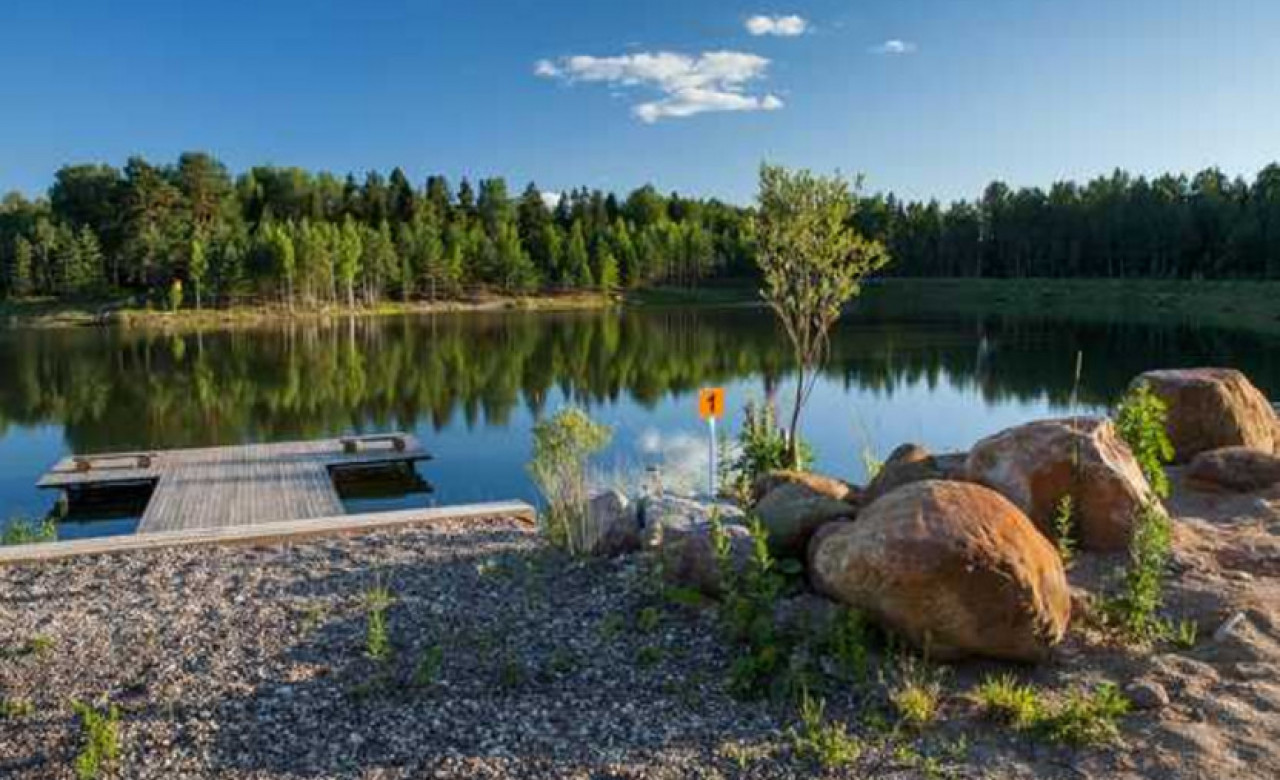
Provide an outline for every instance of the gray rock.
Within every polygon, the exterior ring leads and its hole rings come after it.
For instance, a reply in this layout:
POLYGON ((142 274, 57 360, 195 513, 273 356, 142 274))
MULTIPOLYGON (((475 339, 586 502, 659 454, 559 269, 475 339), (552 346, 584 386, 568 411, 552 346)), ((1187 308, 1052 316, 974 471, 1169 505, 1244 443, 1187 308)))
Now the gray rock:
MULTIPOLYGON (((660 547, 663 576, 666 582, 673 585, 695 589, 708 596, 719 597, 723 591, 723 566, 716 554, 712 536, 712 523, 704 522, 682 527, 671 527, 664 529, 660 547)), ((741 525, 721 524, 728 540, 729 550, 725 564, 733 573, 742 571, 750 559, 753 549, 753 540, 748 530, 741 525)))
POLYGON ((588 523, 586 543, 586 550, 590 555, 611 556, 637 551, 642 547, 643 539, 642 529, 635 506, 618 490, 608 490, 591 498, 588 505, 588 523))
POLYGON ((1163 708, 1169 705, 1170 697, 1165 687, 1159 682, 1152 680, 1138 680, 1126 687, 1125 691, 1135 708, 1142 710, 1154 710, 1163 708))
POLYGON ((725 503, 706 503, 686 498, 665 494, 660 496, 646 497, 637 503, 637 516, 645 546, 656 546, 660 544, 664 534, 669 530, 686 531, 700 525, 708 524, 714 516, 726 525, 742 525, 746 519, 743 511, 734 505, 725 503))

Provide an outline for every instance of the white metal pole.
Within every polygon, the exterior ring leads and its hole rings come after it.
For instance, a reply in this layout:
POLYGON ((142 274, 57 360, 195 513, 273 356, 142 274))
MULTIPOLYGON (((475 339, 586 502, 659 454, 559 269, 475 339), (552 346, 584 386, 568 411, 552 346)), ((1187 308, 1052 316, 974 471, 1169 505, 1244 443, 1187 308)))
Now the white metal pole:
POLYGON ((716 490, 717 472, 717 452, 716 429, 716 417, 710 416, 708 420, 710 435, 709 481, 710 495, 711 499, 715 500, 717 494, 716 490))

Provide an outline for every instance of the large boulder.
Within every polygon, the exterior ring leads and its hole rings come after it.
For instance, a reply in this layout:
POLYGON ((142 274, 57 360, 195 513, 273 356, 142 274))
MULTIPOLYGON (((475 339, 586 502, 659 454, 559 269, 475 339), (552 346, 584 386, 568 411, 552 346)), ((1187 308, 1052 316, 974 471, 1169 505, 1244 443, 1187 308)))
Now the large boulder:
POLYGON ((628 501, 627 497, 617 490, 607 490, 589 499, 587 511, 587 523, 584 543, 586 552, 591 555, 612 556, 637 551, 643 545, 643 531, 635 505, 628 501))
POLYGON ((868 485, 864 493, 863 502, 869 503, 899 487, 910 483, 933 479, 964 481, 966 456, 962 454, 952 454, 934 455, 920 444, 902 444, 892 452, 868 485))
POLYGON ((1092 418, 1067 418, 1034 422, 1011 428, 978 442, 970 452, 965 468, 970 478, 1003 494, 1035 522, 1047 538, 1054 539, 1053 520, 1062 497, 1070 494, 1073 504, 1073 526, 1082 548, 1099 551, 1115 551, 1128 547, 1136 514, 1145 503, 1154 500, 1151 488, 1127 445, 1119 438, 1110 420, 1092 418))
POLYGON ((908 484, 884 496, 864 509, 856 522, 831 523, 815 535, 809 548, 809 576, 817 592, 866 612, 942 661, 973 655, 1021 661, 1039 661, 1063 638, 1070 615, 1070 593, 1062 563, 1055 549, 1020 510, 998 493, 976 484, 933 480, 908 484))
POLYGON ((1265 396, 1238 370, 1219 368, 1195 368, 1151 371, 1138 375, 1133 384, 1146 383, 1168 406, 1167 432, 1175 450, 1175 462, 1186 462, 1201 452, 1232 446, 1243 446, 1274 454, 1280 441, 1280 427, 1274 409, 1265 396))
POLYGON ((782 481, 766 493, 754 506, 753 512, 768 531, 770 546, 781 555, 802 555, 810 537, 821 526, 834 520, 851 519, 858 511, 857 494, 846 484, 830 478, 797 475, 786 481, 782 481))
POLYGON ((651 547, 658 544, 668 531, 681 532, 716 519, 727 524, 742 524, 745 513, 739 508, 729 503, 709 503, 670 494, 644 497, 637 504, 637 516, 642 529, 644 544, 651 547))
POLYGON ((1231 492, 1244 493, 1262 490, 1280 483, 1280 457, 1258 450, 1236 446, 1201 452, 1193 458, 1184 475, 1188 485, 1195 489, 1210 492, 1231 492))
POLYGON ((851 484, 840 479, 809 472, 789 470, 776 470, 767 473, 757 479, 752 488, 752 502, 757 503, 776 488, 786 484, 800 483, 814 491, 838 500, 859 503, 859 494, 857 488, 851 484))
POLYGON ((666 529, 659 548, 664 580, 669 584, 694 589, 708 596, 719 597, 723 591, 726 565, 731 573, 745 570, 753 553, 754 543, 751 533, 741 525, 725 524, 719 525, 728 543, 728 555, 723 563, 716 554, 712 523, 702 522, 687 527, 666 529))

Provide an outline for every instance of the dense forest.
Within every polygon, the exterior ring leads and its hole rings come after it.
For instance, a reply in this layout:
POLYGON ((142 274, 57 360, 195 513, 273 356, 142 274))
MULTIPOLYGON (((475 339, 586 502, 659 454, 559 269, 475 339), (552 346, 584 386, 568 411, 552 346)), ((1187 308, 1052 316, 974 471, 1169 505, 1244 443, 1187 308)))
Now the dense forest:
POLYGON ((175 280, 182 282, 187 302, 281 301, 290 305, 372 304, 384 299, 436 298, 481 286, 512 294, 543 289, 595 289, 607 291, 650 284, 691 286, 714 274, 737 273, 751 260, 742 210, 714 201, 661 195, 649 186, 635 190, 623 201, 599 191, 575 190, 551 201, 532 183, 516 198, 501 178, 459 182, 455 191, 443 177, 433 176, 416 188, 398 168, 388 176, 370 172, 362 181, 293 168, 255 167, 234 179, 223 164, 205 153, 186 153, 174 165, 156 166, 134 157, 121 170, 107 165, 77 165, 60 168, 46 198, 33 201, 10 193, 0 205, 0 258, 4 271, 1 292, 7 296, 99 297, 118 290, 154 294, 169 303, 175 280))
MULTIPOLYGON (((121 170, 108 165, 74 165, 59 169, 46 198, 31 200, 12 192, 0 204, 0 296, 98 298, 128 292, 154 296, 170 305, 276 301, 290 305, 370 305, 389 298, 400 300, 446 297, 480 287, 513 294, 551 289, 617 290, 652 285, 695 286, 710 279, 747 277, 754 272, 751 210, 713 200, 664 195, 648 185, 620 197, 580 188, 553 200, 531 183, 516 197, 501 178, 451 183, 435 175, 416 187, 401 170, 345 178, 293 168, 258 166, 237 176, 208 154, 187 152, 175 164, 159 166, 132 157, 121 170), (175 280, 186 293, 174 300, 175 280)), ((860 197, 857 226, 890 248, 893 275, 947 277, 1280 278, 1280 165, 1270 165, 1249 182, 1209 169, 1192 176, 1166 175, 1151 179, 1119 172, 1084 183, 1060 182, 1046 190, 993 183, 974 202, 907 202, 881 194, 860 197)))

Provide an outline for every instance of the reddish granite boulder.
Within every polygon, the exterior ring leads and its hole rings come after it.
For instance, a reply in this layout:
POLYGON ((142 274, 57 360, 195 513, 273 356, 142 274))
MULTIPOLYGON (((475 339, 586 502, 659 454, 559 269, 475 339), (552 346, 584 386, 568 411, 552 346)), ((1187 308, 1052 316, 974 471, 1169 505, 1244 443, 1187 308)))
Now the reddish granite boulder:
POLYGON ((1227 447, 1200 453, 1194 457, 1184 473, 1187 484, 1194 489, 1211 492, 1235 492, 1242 493, 1259 491, 1280 483, 1280 457, 1247 447, 1227 447))
POLYGON ((1280 423, 1270 402, 1240 371, 1221 368, 1197 368, 1153 371, 1138 375, 1133 384, 1145 382, 1168 406, 1167 430, 1175 451, 1175 462, 1186 462, 1199 453, 1225 447, 1242 446, 1274 454, 1280 439, 1280 423))
POLYGON ((1068 418, 1034 422, 1011 428, 977 443, 969 454, 966 469, 970 478, 1003 494, 1031 518, 1047 537, 1053 539, 1052 522, 1059 502, 1065 494, 1073 498, 1075 531, 1083 549, 1113 551, 1127 548, 1136 512, 1153 497, 1151 488, 1127 445, 1119 438, 1110 420, 1091 418, 1068 418))
POLYGON ((840 602, 865 611, 928 652, 930 657, 945 660, 975 655, 1022 661, 1040 661, 1063 637, 1070 617, 1070 592, 1059 554, 1020 510, 999 494, 977 484, 941 481, 921 481, 903 486, 864 508, 856 522, 836 522, 822 528, 812 539, 809 550, 809 575, 816 590, 840 602))

